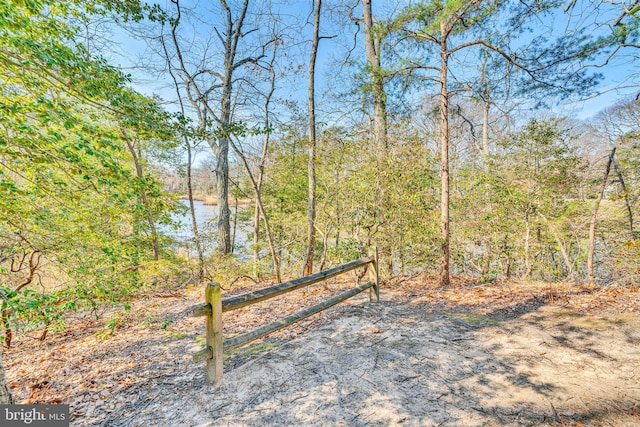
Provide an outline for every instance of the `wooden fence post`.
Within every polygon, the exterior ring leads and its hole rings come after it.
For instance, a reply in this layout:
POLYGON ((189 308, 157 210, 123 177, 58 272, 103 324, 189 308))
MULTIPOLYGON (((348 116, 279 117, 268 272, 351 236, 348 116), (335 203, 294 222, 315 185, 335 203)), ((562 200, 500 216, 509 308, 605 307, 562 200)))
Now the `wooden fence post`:
POLYGON ((206 344, 211 353, 211 358, 206 359, 206 376, 208 383, 214 385, 220 382, 223 377, 223 339, 222 316, 222 300, 220 286, 216 283, 210 282, 207 286, 205 292, 206 302, 210 304, 212 310, 211 315, 206 317, 206 344))
POLYGON ((379 259, 377 245, 374 249, 374 252, 372 256, 373 260, 372 264, 370 265, 369 274, 369 280, 373 281, 375 285, 370 288, 370 301, 373 302, 375 298, 375 302, 379 302, 379 272, 378 263, 379 259))

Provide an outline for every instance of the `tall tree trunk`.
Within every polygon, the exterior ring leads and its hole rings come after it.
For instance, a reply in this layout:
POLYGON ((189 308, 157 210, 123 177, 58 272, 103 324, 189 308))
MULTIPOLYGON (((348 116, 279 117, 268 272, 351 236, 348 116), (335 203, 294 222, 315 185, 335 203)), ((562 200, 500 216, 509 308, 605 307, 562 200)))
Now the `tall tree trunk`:
POLYGON ((449 187, 450 182, 449 173, 449 119, 448 106, 449 96, 447 86, 448 62, 449 53, 447 50, 446 34, 447 30, 445 21, 443 19, 441 26, 442 40, 440 44, 441 65, 440 70, 440 116, 441 124, 440 129, 441 151, 441 238, 442 249, 440 272, 440 286, 449 286, 450 282, 450 234, 449 187))
MULTIPOLYGON (((482 70, 482 83, 485 88, 484 92, 483 107, 482 136, 482 165, 484 173, 490 173, 489 154, 490 156, 489 137, 489 119, 490 107, 489 94, 487 89, 485 76, 486 70, 486 57, 484 58, 482 70)), ((485 277, 489 270, 491 259, 491 241, 489 236, 486 236, 484 242, 485 251, 483 260, 482 273, 482 277, 485 277)), ((491 204, 488 204, 489 211, 491 211, 491 204)), ((488 187, 488 183, 484 184, 488 187)))
POLYGON ((608 158, 603 178, 594 206, 591 218, 589 234, 589 238, 587 258, 587 274, 589 283, 595 284, 596 279, 594 269, 595 236, 598 210, 605 190, 612 163, 615 155, 616 147, 614 147, 608 158))
POLYGON ((12 398, 7 381, 4 367, 2 357, 2 346, 0 346, 0 404, 12 404, 13 402, 12 398))
POLYGON ((217 241, 217 246, 216 251, 221 254, 226 254, 231 253, 231 248, 230 211, 228 194, 229 190, 229 168, 228 163, 229 141, 229 137, 223 137, 218 142, 216 169, 217 199, 218 218, 217 225, 218 232, 217 241))
POLYGON ((373 30, 374 20, 372 10, 372 0, 363 0, 363 17, 365 41, 365 49, 370 69, 370 77, 371 75, 374 115, 374 129, 377 151, 384 151, 388 148, 387 129, 386 96, 381 66, 380 45, 379 40, 374 37, 373 30))
POLYGON ((229 205, 229 146, 231 137, 228 133, 228 128, 231 123, 231 111, 232 77, 234 56, 227 50, 225 57, 225 76, 224 85, 222 93, 220 121, 219 125, 222 131, 222 137, 218 138, 216 157, 217 157, 216 168, 217 196, 218 220, 217 252, 221 254, 226 254, 231 253, 232 249, 231 244, 231 236, 230 217, 231 213, 229 205))
POLYGON ((490 104, 488 100, 485 100, 483 104, 483 112, 482 135, 483 163, 485 171, 488 170, 489 156, 490 152, 489 143, 489 120, 490 104))
POLYGON ((529 214, 527 211, 525 221, 526 226, 525 233, 525 271, 521 279, 527 279, 530 275, 532 270, 530 250, 531 244, 530 245, 531 239, 531 227, 530 223, 529 214))
POLYGON ((281 283, 282 279, 281 277, 280 258, 276 249, 275 244, 271 230, 269 222, 268 216, 264 208, 264 205, 262 201, 261 193, 257 192, 257 199, 259 206, 260 211, 262 215, 265 226, 265 232, 267 237, 267 241, 269 246, 275 275, 278 283, 281 283))
POLYGON ((490 240, 487 239, 484 243, 483 261, 481 271, 481 276, 483 279, 486 278, 490 268, 491 262, 491 245, 490 240))
POLYGON ((262 194, 259 185, 252 172, 246 157, 243 152, 239 150, 238 146, 230 139, 231 146, 234 151, 242 162, 252 185, 256 199, 257 209, 264 219, 265 231, 271 254, 273 260, 274 272, 279 283, 281 282, 280 263, 271 230, 267 213, 266 213, 262 199, 262 194))
POLYGON ((234 70, 258 59, 249 57, 240 60, 236 59, 238 44, 248 33, 243 32, 243 26, 248 10, 249 0, 244 0, 237 17, 233 19, 233 13, 226 0, 220 0, 220 5, 224 14, 225 24, 224 31, 215 30, 217 36, 222 42, 224 49, 223 71, 219 73, 211 71, 220 81, 213 86, 206 89, 200 87, 196 77, 201 71, 194 73, 189 71, 190 64, 184 59, 177 32, 177 28, 180 22, 181 8, 178 0, 173 0, 177 14, 176 18, 172 20, 172 39, 182 78, 188 98, 198 116, 198 120, 202 130, 209 131, 208 114, 217 126, 217 136, 208 138, 208 142, 216 156, 216 163, 218 223, 218 231, 216 253, 227 254, 231 252, 230 212, 228 195, 229 191, 229 149, 230 141, 229 128, 232 123, 232 103, 234 70), (215 89, 221 89, 220 100, 220 108, 216 113, 211 106, 209 93, 215 89))
POLYGON ((260 272, 260 249, 259 245, 260 241, 260 211, 256 202, 255 210, 254 215, 253 221, 254 229, 253 241, 253 245, 254 255, 253 253, 254 263, 253 270, 255 279, 258 279, 260 272))
POLYGON ((507 279, 511 277, 511 256, 509 255, 507 255, 505 271, 505 276, 507 279))
MULTIPOLYGON (((276 77, 275 66, 276 54, 278 46, 277 37, 274 37, 273 52, 269 65, 270 81, 270 87, 269 91, 265 96, 264 111, 264 124, 266 132, 264 136, 261 157, 258 166, 258 173, 256 187, 256 198, 260 200, 260 207, 257 200, 256 211, 254 217, 254 274, 258 278, 260 257, 259 248, 260 213, 264 211, 264 207, 261 201, 261 194, 264 178, 266 161, 270 144, 270 129, 271 125, 270 118, 270 103, 275 90, 275 81, 276 77)), ((278 282, 281 282, 280 265, 280 260, 275 248, 275 246, 268 223, 268 218, 265 211, 264 218, 266 226, 267 236, 273 260, 274 269, 278 282)))
POLYGON ((183 128, 184 136, 184 141, 187 151, 187 186, 188 200, 190 211, 192 229, 194 236, 194 241, 198 257, 198 281, 202 280, 204 276, 204 253, 198 227, 195 211, 195 207, 193 195, 192 170, 192 152, 191 145, 185 130, 183 128))
POLYGON ((322 249, 320 261, 318 268, 318 271, 323 271, 327 260, 328 248, 328 240, 330 236, 332 228, 332 225, 330 225, 325 233, 319 232, 321 233, 322 243, 322 249))
POLYGON ((234 254, 236 247, 237 225, 238 219, 238 199, 237 194, 234 194, 234 207, 233 224, 231 238, 231 250, 234 254))
POLYGON ((631 206, 628 195, 628 191, 623 177, 622 172, 618 165, 617 160, 616 162, 615 155, 612 159, 613 165, 618 177, 624 196, 625 206, 627 211, 627 215, 629 223, 629 230, 631 238, 635 238, 633 222, 633 215, 631 206))
MULTIPOLYGON (((198 275, 197 280, 200 281, 204 279, 204 254, 195 212, 195 207, 193 193, 193 187, 192 170, 193 156, 191 144, 187 131, 186 125, 183 121, 182 126, 183 140, 187 153, 187 167, 186 171, 187 183, 187 190, 192 229, 194 237, 194 241, 198 258, 198 275)), ((182 93, 181 93, 177 78, 174 71, 164 40, 162 40, 162 44, 167 62, 169 75, 171 76, 173 82, 180 108, 182 119, 186 120, 185 110, 182 93)))
MULTIPOLYGON (((384 77, 381 65, 381 53, 380 38, 375 35, 375 20, 372 9, 372 0, 363 0, 363 17, 365 50, 369 67, 373 105, 374 151, 376 155, 376 181, 375 196, 376 204, 382 214, 378 221, 387 223, 384 213, 389 203, 389 190, 387 182, 380 176, 389 169, 388 164, 390 160, 388 153, 389 149, 387 116, 386 103, 387 99, 384 87, 384 77)), ((388 262, 392 264, 393 238, 381 240, 386 243, 379 242, 381 253, 387 255, 388 262)))
MULTIPOLYGON (((489 154, 490 154, 489 145, 489 116, 490 104, 487 98, 483 104, 482 142, 482 146, 483 152, 482 154, 483 160, 482 164, 484 173, 490 173, 489 154)), ((491 239, 489 234, 484 239, 484 245, 485 249, 482 270, 482 277, 486 277, 490 267, 491 259, 491 239)), ((490 202, 488 203, 487 207, 490 213, 492 209, 490 202)), ((485 183, 488 192, 489 183, 485 183)), ((484 80, 484 73, 483 78, 484 80)))
POLYGON ((233 73, 243 62, 251 60, 248 58, 236 63, 237 45, 244 35, 242 28, 248 10, 249 0, 244 0, 238 17, 234 22, 231 11, 225 0, 220 0, 221 5, 225 11, 227 24, 224 41, 225 52, 224 57, 224 72, 222 82, 222 94, 220 102, 220 115, 217 121, 222 134, 218 141, 217 147, 211 147, 216 150, 217 162, 216 168, 217 186, 218 220, 218 242, 217 253, 226 254, 232 252, 231 241, 230 218, 231 212, 229 206, 229 148, 231 136, 227 131, 232 122, 232 113, 233 73))
POLYGON ((308 230, 307 242, 308 246, 303 269, 303 276, 313 274, 313 267, 315 251, 315 247, 316 189, 316 136, 315 105, 315 64, 317 55, 319 40, 319 34, 320 16, 322 0, 315 0, 314 15, 314 33, 313 37, 309 63, 308 88, 309 139, 308 180, 308 210, 307 214, 308 230))
POLYGON ((482 131, 482 146, 483 170, 488 172, 490 150, 489 143, 489 117, 491 103, 490 102, 491 93, 486 79, 487 71, 487 63, 489 56, 486 50, 483 55, 481 70, 482 98, 481 96, 483 114, 482 131))

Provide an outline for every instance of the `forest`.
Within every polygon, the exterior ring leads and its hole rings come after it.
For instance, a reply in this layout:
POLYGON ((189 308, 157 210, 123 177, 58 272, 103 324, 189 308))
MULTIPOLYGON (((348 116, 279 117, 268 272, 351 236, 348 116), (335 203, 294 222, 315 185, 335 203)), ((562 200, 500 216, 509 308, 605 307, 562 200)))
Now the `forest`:
MULTIPOLYGON (((311 274, 360 258, 378 249, 383 280, 425 273, 443 290, 462 277, 483 283, 512 280, 637 289, 640 269, 640 6, 638 0, 602 1, 407 0, 393 3, 369 0, 282 1, 220 0, 207 1, 10 0, 0 3, 0 335, 6 354, 26 335, 41 339, 65 332, 69 318, 85 312, 97 318, 109 308, 129 312, 134 301, 146 295, 214 281, 229 287, 244 279, 257 285, 311 274), (204 227, 196 221, 195 206, 199 201, 215 207, 216 217, 204 227), (177 240, 178 218, 186 218, 190 237, 177 240)), ((0 402, 10 400, 0 357, 0 402)))

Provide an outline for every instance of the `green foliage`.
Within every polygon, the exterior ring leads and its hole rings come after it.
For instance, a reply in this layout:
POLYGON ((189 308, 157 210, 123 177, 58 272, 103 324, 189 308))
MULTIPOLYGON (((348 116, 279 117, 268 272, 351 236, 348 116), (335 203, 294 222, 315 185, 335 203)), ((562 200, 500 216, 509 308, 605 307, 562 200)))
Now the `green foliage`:
POLYGON ((224 288, 229 287, 242 277, 250 276, 250 265, 241 261, 235 254, 224 254, 214 253, 209 257, 208 261, 211 265, 210 280, 220 284, 224 288))
POLYGON ((286 261, 292 257, 299 260, 305 248, 303 243, 306 239, 307 173, 306 140, 294 131, 290 131, 279 139, 273 142, 270 153, 269 171, 263 186, 263 202, 269 214, 273 236, 278 244, 286 247, 286 255, 282 261, 286 261))
MULTIPOLYGON (((587 207, 578 200, 585 163, 571 146, 571 134, 564 128, 561 120, 552 119, 544 121, 532 120, 511 136, 499 143, 499 150, 493 157, 486 171, 479 171, 471 167, 462 170, 457 180, 457 193, 465 195, 454 199, 454 247, 457 253, 458 264, 464 269, 476 265, 470 270, 477 274, 482 268, 484 255, 494 258, 487 274, 496 276, 498 267, 503 275, 508 267, 511 274, 530 275, 552 280, 564 278, 567 272, 560 255, 560 248, 554 234, 568 236, 573 225, 588 215, 587 207)), ((575 261, 581 256, 583 250, 575 240, 563 238, 561 242, 575 261)))
MULTIPOLYGON (((436 252, 436 198, 438 182, 435 177, 436 163, 417 136, 400 128, 398 138, 390 138, 388 155, 370 150, 374 143, 368 138, 355 137, 342 128, 326 128, 319 134, 317 150, 317 213, 316 226, 319 235, 316 253, 319 262, 323 255, 323 244, 327 244, 325 267, 351 261, 367 254, 375 244, 386 251, 385 269, 397 261, 401 267, 424 266, 429 265, 436 252)), ((305 252, 307 181, 305 139, 293 131, 275 141, 270 156, 269 171, 263 193, 277 245, 284 248, 282 262, 296 272, 305 252)))
POLYGON ((612 255, 612 277, 620 284, 636 286, 640 277, 640 240, 637 236, 618 242, 614 242, 614 249, 612 255))
POLYGON ((14 321, 31 328, 44 324, 50 329, 60 327, 64 321, 64 311, 120 301, 127 298, 141 283, 139 270, 150 261, 152 232, 149 222, 167 223, 176 202, 164 194, 157 180, 151 174, 137 174, 130 147, 135 146, 137 157, 149 146, 173 139, 168 115, 159 108, 156 101, 137 94, 126 86, 127 78, 100 58, 93 58, 73 40, 77 30, 71 23, 76 19, 87 19, 86 8, 91 9, 95 4, 75 4, 71 2, 32 2, 10 1, 0 4, 0 214, 0 278, 5 294, 3 308, 12 311, 14 321))
POLYGON ((439 0, 422 2, 404 9, 394 24, 397 27, 403 26, 414 27, 419 37, 430 38, 440 33, 442 24, 448 27, 450 22, 454 21, 453 17, 458 16, 465 18, 456 22, 453 28, 447 30, 454 34, 462 32, 479 26, 481 22, 494 13, 506 2, 502 1, 489 1, 479 2, 471 0, 439 0))

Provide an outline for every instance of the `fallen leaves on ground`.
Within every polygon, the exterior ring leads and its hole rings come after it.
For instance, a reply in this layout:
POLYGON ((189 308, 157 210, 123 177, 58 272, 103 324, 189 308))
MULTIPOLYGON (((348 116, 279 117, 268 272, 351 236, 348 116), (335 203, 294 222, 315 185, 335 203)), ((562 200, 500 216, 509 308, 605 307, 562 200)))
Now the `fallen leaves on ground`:
MULTIPOLYGON (((16 403, 44 404, 65 403, 71 404, 72 418, 99 421, 109 415, 120 414, 124 417, 133 411, 144 411, 157 396, 159 388, 185 387, 202 382, 202 362, 191 362, 191 354, 203 346, 204 319, 183 316, 190 307, 202 303, 204 291, 202 286, 189 285, 184 289, 139 298, 131 303, 131 310, 112 309, 97 319, 90 313, 75 313, 70 317, 67 330, 61 333, 50 333, 44 342, 37 339, 43 331, 33 331, 18 338, 13 347, 4 351, 5 368, 16 403), (110 329, 104 325, 112 318, 116 326, 110 329)), ((577 313, 640 313, 640 294, 637 288, 601 287, 563 283, 555 284, 509 280, 484 283, 469 277, 454 277, 450 288, 439 288, 435 277, 426 275, 388 279, 381 287, 382 300, 409 303, 429 312, 468 313, 495 319, 509 318, 543 305, 552 304, 577 313)), ((338 280, 332 280, 258 304, 227 313, 223 317, 226 337, 240 334, 314 304, 355 285, 355 275, 338 280)), ((329 309, 266 337, 266 343, 293 338, 299 333, 336 316, 338 311, 329 309)), ((227 358, 227 365, 232 368, 251 358, 251 351, 240 349, 227 358)), ((239 294, 257 289, 256 283, 239 283, 233 290, 224 292, 225 296, 239 294)), ((629 415, 638 416, 638 408, 634 407, 629 415)))

